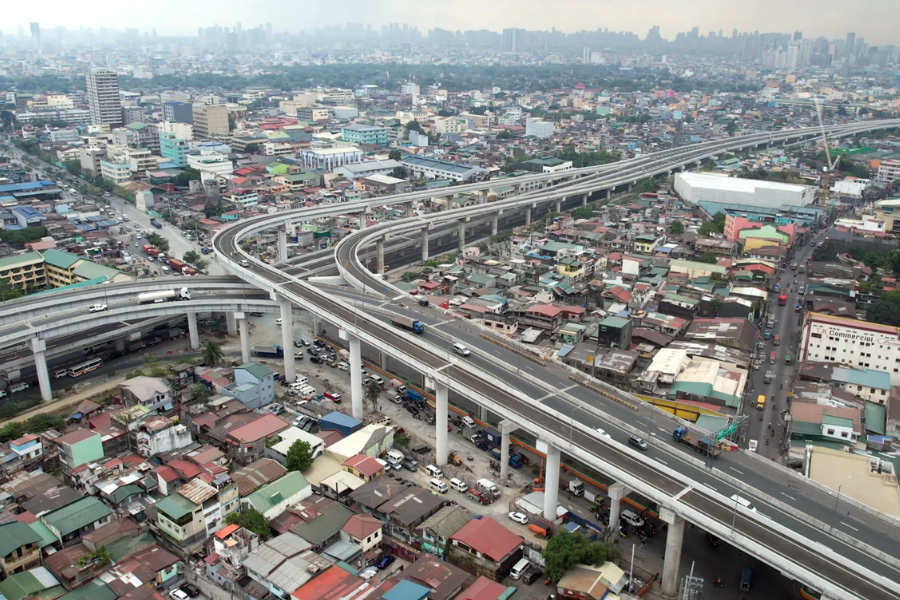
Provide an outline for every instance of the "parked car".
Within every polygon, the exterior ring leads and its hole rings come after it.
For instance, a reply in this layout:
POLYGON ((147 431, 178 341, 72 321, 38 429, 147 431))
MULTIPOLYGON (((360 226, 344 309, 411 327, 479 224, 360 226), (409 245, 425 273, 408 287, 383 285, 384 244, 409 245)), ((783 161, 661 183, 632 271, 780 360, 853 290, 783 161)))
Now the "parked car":
POLYGON ((370 566, 363 570, 359 573, 359 577, 363 579, 364 581, 368 581, 375 576, 378 572, 378 568, 375 566, 370 566))
POLYGON ((187 593, 186 593, 180 589, 176 589, 171 591, 169 595, 172 599, 177 600, 188 600, 189 597, 187 593))
POLYGON ((391 565, 397 559, 392 555, 388 555, 381 557, 378 561, 376 565, 379 570, 385 569, 391 565))
POLYGON ((648 446, 647 442, 640 437, 635 435, 629 436, 629 444, 641 450, 647 450, 648 446))
POLYGON ((515 522, 523 525, 527 525, 528 521, 527 517, 523 513, 517 512, 511 512, 507 515, 509 519, 515 522))
POLYGON ((188 594, 189 597, 194 598, 200 594, 200 590, 196 585, 189 583, 185 583, 181 588, 184 592, 188 594))
POLYGON ((526 573, 522 578, 522 582, 526 585, 530 585, 539 578, 543 575, 542 571, 532 568, 526 572, 526 573))
POLYGON ((414 461, 408 460, 404 460, 401 465, 405 469, 411 472, 417 472, 418 468, 414 461))
POLYGON ((349 371, 349 363, 345 362, 341 361, 343 362, 338 363, 337 368, 340 370, 349 371))

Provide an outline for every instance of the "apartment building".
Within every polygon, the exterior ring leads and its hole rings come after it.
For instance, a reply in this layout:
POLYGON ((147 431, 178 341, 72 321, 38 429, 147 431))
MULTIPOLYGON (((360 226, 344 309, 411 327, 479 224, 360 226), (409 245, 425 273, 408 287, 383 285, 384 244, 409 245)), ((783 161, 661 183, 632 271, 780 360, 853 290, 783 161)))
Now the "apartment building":
POLYGON ((387 127, 383 127, 366 125, 348 125, 342 128, 341 133, 342 140, 353 143, 375 145, 387 145, 389 140, 387 127))
POLYGON ((555 131, 554 123, 550 121, 545 121, 541 118, 535 118, 526 118, 526 128, 525 135, 541 138, 548 138, 553 136, 555 131))
POLYGON ((106 155, 105 149, 96 147, 81 147, 79 150, 79 158, 82 171, 89 171, 92 175, 97 176, 101 174, 101 167, 100 162, 106 155))
POLYGON ((159 133, 160 156, 168 159, 175 167, 182 168, 187 167, 187 158, 190 148, 186 140, 178 137, 173 133, 159 133))
POLYGON ((326 121, 331 119, 332 111, 331 107, 313 106, 298 107, 295 110, 296 117, 300 120, 312 122, 321 121, 326 121))
POLYGON ((230 132, 228 114, 229 116, 228 107, 223 105, 217 106, 203 106, 193 111, 193 121, 194 137, 199 140, 205 140, 213 138, 220 135, 226 135, 230 132))
POLYGON ((43 257, 37 252, 28 253, 0 258, 0 280, 24 293, 30 288, 43 288, 46 284, 46 274, 43 257))
POLYGON ((309 169, 333 171, 336 168, 348 164, 359 163, 363 161, 365 155, 359 148, 352 146, 339 146, 335 147, 311 148, 303 151, 297 154, 302 166, 309 169))
POLYGON ((230 175, 234 169, 233 163, 227 155, 213 151, 202 151, 198 152, 193 152, 187 155, 187 165, 201 172, 202 180, 205 181, 212 179, 218 176, 230 175))
POLYGON ((131 180, 132 171, 128 163, 115 162, 110 160, 100 159, 100 174, 103 178, 112 182, 116 185, 121 185, 131 180))
POLYGON ((112 127, 121 126, 123 122, 121 100, 119 88, 118 76, 115 70, 105 67, 93 67, 86 75, 86 93, 92 125, 108 125, 112 127))
POLYGON ((104 457, 101 434, 88 429, 78 429, 56 439, 56 443, 59 448, 58 456, 61 470, 66 479, 70 484, 74 479, 74 474, 78 468, 104 457))
POLYGON ((189 124, 193 124, 193 107, 191 103, 177 101, 175 102, 167 102, 162 105, 163 111, 163 120, 168 121, 189 124))
POLYGON ((465 181, 479 174, 487 173, 485 169, 473 165, 448 161, 413 155, 408 155, 401 162, 413 176, 428 179, 448 179, 452 181, 465 181))
POLYGON ((890 183, 899 178, 900 178, 900 160, 894 159, 887 159, 881 161, 878 168, 877 177, 878 180, 890 183))

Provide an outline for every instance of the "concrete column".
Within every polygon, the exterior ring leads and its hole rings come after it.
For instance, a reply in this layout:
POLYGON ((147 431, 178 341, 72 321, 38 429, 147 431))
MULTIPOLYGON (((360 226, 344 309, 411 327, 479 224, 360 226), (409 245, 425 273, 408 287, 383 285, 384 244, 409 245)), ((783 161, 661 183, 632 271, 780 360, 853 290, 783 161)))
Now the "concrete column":
POLYGON ((555 203, 555 212, 557 213, 561 213, 562 211, 562 201, 560 200, 556 200, 555 203))
POLYGON ((478 417, 481 422, 488 423, 488 410, 485 406, 479 405, 478 410, 478 417))
POLYGON ((237 333, 237 325, 235 317, 235 313, 230 312, 226 312, 226 327, 228 336, 231 337, 235 336, 237 333))
POLYGON ((560 450, 548 444, 548 448, 546 458, 546 470, 544 500, 544 518, 553 523, 557 518, 556 511, 558 504, 559 476, 560 472, 560 450))
POLYGON ((659 513, 659 518, 668 524, 666 539, 666 548, 661 587, 662 594, 668 596, 674 596, 678 590, 680 566, 685 520, 666 507, 662 507, 659 513))
POLYGON ((488 191, 489 190, 481 190, 477 192, 475 192, 479 195, 478 204, 482 205, 487 203, 488 191))
POLYGON ((493 236, 497 235, 498 229, 498 215, 494 214, 491 218, 491 236, 493 236))
POLYGON ((448 452, 448 399, 449 391, 446 385, 440 383, 436 383, 435 390, 435 399, 436 411, 435 415, 436 439, 436 461, 438 466, 444 466, 447 464, 448 452))
POLYGON ((404 205, 405 207, 404 214, 406 218, 413 216, 413 208, 414 202, 409 202, 404 205))
POLYGON ((421 242, 422 262, 427 262, 429 259, 429 230, 427 226, 422 228, 421 235, 421 242))
POLYGON ((376 242, 377 268, 377 274, 383 274, 385 269, 384 258, 384 249, 385 237, 380 237, 376 242))
POLYGON ((278 297, 281 310, 282 327, 282 344, 284 353, 283 362, 285 379, 289 382, 293 382, 296 376, 295 361, 293 343, 292 303, 286 298, 282 297, 278 297))
POLYGON ((623 484, 615 483, 608 488, 608 494, 610 502, 610 512, 608 526, 611 529, 618 530, 618 522, 621 511, 621 500, 627 495, 628 491, 623 484))
POLYGON ((124 338, 119 338, 115 340, 115 350, 118 352, 124 352, 126 347, 125 340, 124 338))
POLYGON ((239 312, 234 314, 238 322, 241 346, 241 350, 242 360, 244 364, 249 363, 251 358, 250 353, 249 326, 248 320, 245 313, 239 312))
POLYGON ((510 434, 509 430, 503 428, 501 423, 501 454, 500 465, 501 463, 500 479, 503 484, 507 481, 509 474, 509 454, 510 434))
POLYGON ((189 334, 191 348, 196 351, 200 349, 199 331, 197 321, 197 314, 194 312, 188 312, 187 315, 189 334))
POLYGON ((359 230, 364 230, 366 227, 367 216, 367 212, 365 209, 360 212, 359 217, 359 230))
POLYGON ((589 194, 585 193, 582 197, 581 206, 587 206, 589 194))
POLYGON ((361 353, 361 344, 359 338, 348 334, 348 338, 350 355, 351 395, 352 417, 362 421, 364 410, 364 406, 363 379, 361 370, 362 366, 361 353))
POLYGON ((532 208, 530 207, 526 207, 525 210, 525 226, 527 227, 531 225, 532 219, 532 208))
POLYGON ((46 358, 46 344, 44 340, 35 337, 30 339, 41 396, 44 402, 48 402, 52 401, 52 392, 46 358))
POLYGON ((521 193, 520 192, 521 186, 517 184, 513 186, 514 188, 514 195, 517 196, 521 193))
POLYGON ((287 233, 285 226, 283 225, 277 228, 278 251, 279 253, 278 260, 284 262, 288 260, 287 233))
POLYGON ((632 191, 633 185, 634 184, 629 183, 627 187, 627 192, 630 193, 632 191))
POLYGON ((384 352, 379 352, 379 367, 384 371, 388 371, 388 361, 389 357, 388 353, 384 352))
POLYGON ((611 199, 612 191, 611 189, 607 189, 606 192, 606 199, 609 200, 611 199))
POLYGON ((465 249, 466 245, 466 241, 465 240, 466 234, 465 230, 466 226, 466 220, 458 220, 458 249, 461 253, 465 249))

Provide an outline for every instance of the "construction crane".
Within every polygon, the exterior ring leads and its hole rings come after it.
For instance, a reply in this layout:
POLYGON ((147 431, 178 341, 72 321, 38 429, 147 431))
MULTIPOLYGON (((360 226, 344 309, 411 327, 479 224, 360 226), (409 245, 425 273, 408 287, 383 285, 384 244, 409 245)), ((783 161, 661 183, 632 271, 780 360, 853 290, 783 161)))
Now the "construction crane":
POLYGON ((830 154, 830 150, 822 118, 821 107, 817 97, 813 97, 819 125, 822 135, 822 144, 825 155, 827 166, 823 167, 823 178, 824 182, 821 201, 822 207, 827 205, 828 188, 831 175, 837 167, 840 160, 840 154, 832 162, 830 154))

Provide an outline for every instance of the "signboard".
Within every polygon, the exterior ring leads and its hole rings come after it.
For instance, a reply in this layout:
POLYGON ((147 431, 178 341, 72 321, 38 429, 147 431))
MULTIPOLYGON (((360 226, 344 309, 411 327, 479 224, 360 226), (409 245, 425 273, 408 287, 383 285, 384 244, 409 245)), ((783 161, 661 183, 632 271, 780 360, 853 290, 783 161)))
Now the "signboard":
POLYGON ((735 422, 728 425, 716 433, 716 441, 720 441, 730 435, 736 432, 737 428, 737 423, 735 422))

